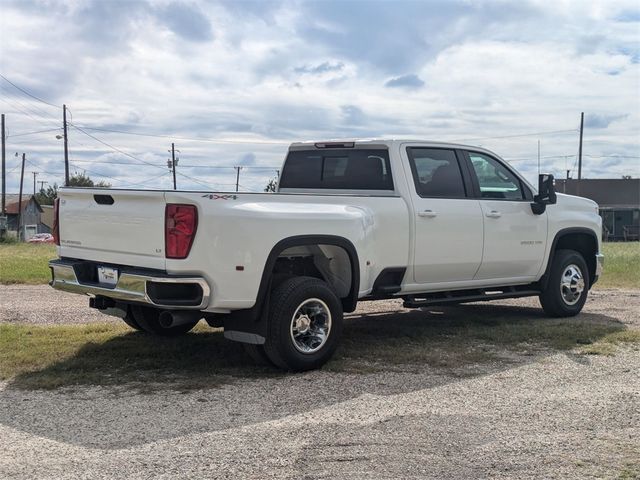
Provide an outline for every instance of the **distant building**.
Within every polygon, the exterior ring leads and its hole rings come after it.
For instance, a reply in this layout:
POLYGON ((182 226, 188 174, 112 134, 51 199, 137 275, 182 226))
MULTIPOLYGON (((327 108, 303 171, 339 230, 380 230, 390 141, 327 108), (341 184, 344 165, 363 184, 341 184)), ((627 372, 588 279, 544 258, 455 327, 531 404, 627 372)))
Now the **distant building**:
POLYGON ((603 222, 603 240, 608 241, 628 241, 640 239, 640 179, 584 179, 580 180, 574 179, 556 179, 556 192, 589 198, 598 203, 603 222))
MULTIPOLYGON (((22 215, 23 239, 27 240, 32 236, 38 233, 50 233, 50 228, 43 224, 41 220, 43 210, 34 195, 27 195, 23 194, 22 199, 22 215)), ((6 194, 7 231, 17 232, 18 228, 19 194, 6 194)))
POLYGON ((41 219, 41 223, 43 231, 38 233, 51 233, 53 226, 54 216, 53 205, 41 205, 42 210, 41 219))

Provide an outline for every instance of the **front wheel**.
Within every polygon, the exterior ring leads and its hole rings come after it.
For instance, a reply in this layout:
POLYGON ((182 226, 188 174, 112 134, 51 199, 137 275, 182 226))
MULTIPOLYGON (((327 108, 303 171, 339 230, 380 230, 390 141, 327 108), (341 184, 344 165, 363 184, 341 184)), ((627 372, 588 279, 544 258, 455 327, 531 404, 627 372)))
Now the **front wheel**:
POLYGON ((310 277, 295 277, 284 281, 272 293, 267 336, 264 347, 265 353, 274 365, 287 370, 302 371, 319 368, 328 361, 336 350, 342 331, 343 316, 342 305, 333 291, 324 281, 310 277))
POLYGON ((556 317, 567 317, 577 315, 582 309, 586 301, 589 284, 589 272, 585 260, 579 252, 571 250, 558 250, 553 258, 549 276, 546 287, 539 296, 542 307, 549 316, 556 317))

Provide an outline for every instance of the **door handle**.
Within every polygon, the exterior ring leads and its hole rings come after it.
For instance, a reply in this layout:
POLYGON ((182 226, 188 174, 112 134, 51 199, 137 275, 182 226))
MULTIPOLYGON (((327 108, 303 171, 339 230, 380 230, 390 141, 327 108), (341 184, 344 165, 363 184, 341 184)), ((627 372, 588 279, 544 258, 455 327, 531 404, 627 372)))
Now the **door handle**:
POLYGON ((426 210, 418 212, 418 216, 423 217, 432 218, 437 216, 437 213, 433 211, 428 209, 429 210, 426 210))
POLYGON ((490 218, 497 218, 501 217, 501 212, 494 210, 491 211, 487 213, 486 212, 486 216, 490 218))

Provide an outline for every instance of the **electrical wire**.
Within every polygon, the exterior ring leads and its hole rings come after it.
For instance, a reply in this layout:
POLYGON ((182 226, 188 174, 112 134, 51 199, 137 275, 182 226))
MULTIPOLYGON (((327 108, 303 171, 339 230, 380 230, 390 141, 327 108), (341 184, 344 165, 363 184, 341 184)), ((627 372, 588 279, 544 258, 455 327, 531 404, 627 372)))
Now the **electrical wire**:
POLYGON ((165 167, 151 163, 141 159, 118 148, 104 141, 85 131, 83 129, 72 124, 75 129, 81 132, 91 138, 115 151, 135 160, 144 164, 158 168, 164 169, 165 167))
POLYGON ((37 122, 42 123, 48 126, 50 126, 49 122, 53 122, 53 120, 47 119, 33 111, 31 111, 23 104, 19 101, 14 98, 13 97, 13 101, 17 102, 21 107, 16 105, 16 104, 4 97, 0 97, 2 101, 16 109, 16 113, 20 113, 29 117, 37 122), (37 117, 33 115, 39 116, 37 117))
POLYGON ((17 85, 11 81, 6 77, 4 75, 0 74, 0 78, 4 79, 7 82, 15 88, 30 97, 44 104, 57 108, 61 109, 62 107, 58 105, 53 104, 42 99, 30 93, 17 85))
POLYGON ((573 129, 568 130, 562 130, 541 132, 521 134, 500 136, 490 137, 484 137, 464 139, 453 140, 450 142, 468 142, 482 140, 497 139, 516 138, 520 137, 537 136, 557 134, 564 133, 575 133, 579 130, 573 129))
POLYGON ((160 134, 150 134, 120 130, 85 126, 80 127, 87 130, 138 136, 147 137, 172 139, 176 140, 191 141, 226 144, 253 144, 276 145, 289 145, 291 142, 278 141, 274 140, 228 140, 223 139, 201 138, 188 137, 160 134))
MULTIPOLYGON (((81 163, 98 163, 114 165, 136 165, 143 166, 136 163, 130 162, 122 162, 107 160, 80 160, 76 159, 75 161, 81 163)), ((237 168, 234 166, 208 165, 191 165, 179 164, 179 167, 186 168, 194 168, 217 169, 226 169, 231 170, 237 168)), ((276 167, 264 166, 243 166, 242 169, 263 170, 272 170, 277 171, 282 167, 280 166, 276 167)))
POLYGON ((16 134, 7 135, 6 138, 13 138, 31 135, 50 132, 63 130, 62 129, 62 127, 57 127, 59 128, 55 128, 43 130, 28 132, 16 134))

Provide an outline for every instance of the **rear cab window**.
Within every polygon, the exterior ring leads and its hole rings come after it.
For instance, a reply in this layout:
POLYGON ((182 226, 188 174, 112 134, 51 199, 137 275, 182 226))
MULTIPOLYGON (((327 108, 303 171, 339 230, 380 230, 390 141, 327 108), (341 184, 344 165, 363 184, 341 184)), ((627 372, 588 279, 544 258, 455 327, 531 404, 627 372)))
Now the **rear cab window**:
POLYGON ((327 149, 293 150, 288 153, 280 180, 280 189, 368 190, 394 191, 388 149, 347 148, 345 149, 327 149))
POLYGON ((465 198, 467 194, 459 161, 453 149, 411 147, 407 149, 411 169, 417 194, 424 198, 465 198))

